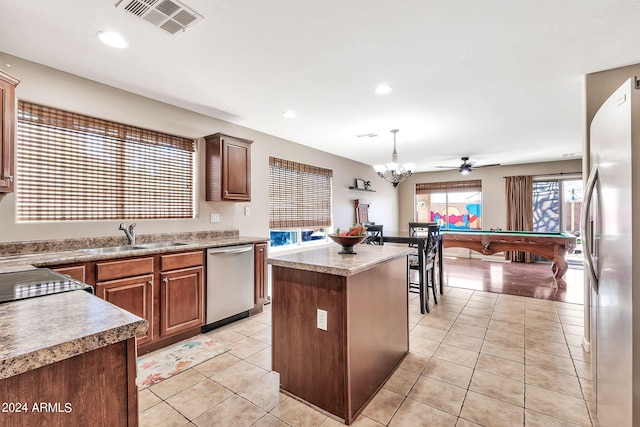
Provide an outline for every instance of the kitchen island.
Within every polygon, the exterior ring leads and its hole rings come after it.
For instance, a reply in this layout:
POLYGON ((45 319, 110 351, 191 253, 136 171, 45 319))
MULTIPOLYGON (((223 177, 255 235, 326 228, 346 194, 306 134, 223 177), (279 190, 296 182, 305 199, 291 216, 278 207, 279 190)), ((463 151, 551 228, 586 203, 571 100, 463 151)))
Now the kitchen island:
POLYGON ((357 255, 339 255, 340 246, 335 244, 319 249, 269 257, 267 261, 272 267, 272 369, 279 373, 281 390, 350 424, 364 408, 404 359, 409 347, 408 328, 407 256, 413 248, 390 245, 358 245, 357 255))
POLYGON ((0 412, 0 425, 7 426, 74 426, 87 425, 98 426, 117 425, 136 426, 138 418, 136 375, 136 353, 135 336, 145 331, 148 326, 146 321, 84 291, 79 290, 0 304, 0 412))

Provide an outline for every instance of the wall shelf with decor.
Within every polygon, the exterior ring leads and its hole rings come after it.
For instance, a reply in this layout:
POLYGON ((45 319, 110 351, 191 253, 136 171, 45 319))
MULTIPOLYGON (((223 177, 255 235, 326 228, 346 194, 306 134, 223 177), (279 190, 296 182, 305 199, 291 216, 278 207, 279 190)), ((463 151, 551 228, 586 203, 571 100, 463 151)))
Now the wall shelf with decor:
POLYGON ((376 190, 369 189, 363 188, 358 188, 354 186, 349 186, 349 189, 362 191, 375 192, 376 190))
POLYGON ((353 186, 349 186, 349 189, 352 189, 364 191, 369 191, 374 192, 376 191, 371 188, 371 181, 366 180, 362 179, 355 179, 355 185, 353 186))

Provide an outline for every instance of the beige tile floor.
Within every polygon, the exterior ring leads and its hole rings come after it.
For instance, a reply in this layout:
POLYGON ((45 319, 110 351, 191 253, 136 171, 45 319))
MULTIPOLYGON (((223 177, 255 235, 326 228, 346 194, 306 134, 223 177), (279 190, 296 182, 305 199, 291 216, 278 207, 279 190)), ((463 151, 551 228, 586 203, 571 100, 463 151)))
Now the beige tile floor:
MULTIPOLYGON (((355 426, 532 426, 591 426, 590 412, 594 408, 589 354, 580 347, 583 325, 583 311, 580 305, 456 288, 445 287, 445 293, 430 314, 420 314, 416 296, 410 293, 410 351, 402 364, 355 421, 355 426)), ((263 313, 210 332, 206 335, 231 347, 230 351, 140 392, 140 426, 337 426, 342 424, 278 391, 278 374, 270 371, 271 342, 270 309, 268 304, 263 313)))

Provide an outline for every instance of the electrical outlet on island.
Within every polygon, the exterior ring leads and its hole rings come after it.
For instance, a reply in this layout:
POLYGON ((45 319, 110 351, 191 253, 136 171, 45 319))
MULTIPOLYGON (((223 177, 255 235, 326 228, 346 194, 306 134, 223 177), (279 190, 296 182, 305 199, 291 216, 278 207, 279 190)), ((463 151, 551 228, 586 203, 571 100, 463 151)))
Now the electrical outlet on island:
POLYGON ((317 328, 322 330, 327 331, 327 311, 319 309, 317 309, 317 328))

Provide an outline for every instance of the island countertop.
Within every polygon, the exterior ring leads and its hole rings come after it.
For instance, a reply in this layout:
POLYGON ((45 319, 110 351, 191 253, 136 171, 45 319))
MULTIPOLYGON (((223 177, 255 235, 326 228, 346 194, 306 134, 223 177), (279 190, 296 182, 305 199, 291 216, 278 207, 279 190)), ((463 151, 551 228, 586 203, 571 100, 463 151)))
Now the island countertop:
POLYGON ((134 315, 84 291, 72 291, 0 304, 0 379, 7 378, 87 352, 128 339, 146 331, 148 325, 147 321, 134 315))
POLYGON ((416 250, 407 246, 387 245, 372 245, 360 244, 355 246, 356 255, 339 254, 341 246, 336 243, 325 247, 285 254, 269 256, 266 262, 272 265, 297 269, 331 274, 341 276, 351 276, 374 267, 384 262, 403 257, 412 253, 416 250))

